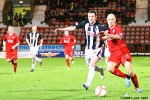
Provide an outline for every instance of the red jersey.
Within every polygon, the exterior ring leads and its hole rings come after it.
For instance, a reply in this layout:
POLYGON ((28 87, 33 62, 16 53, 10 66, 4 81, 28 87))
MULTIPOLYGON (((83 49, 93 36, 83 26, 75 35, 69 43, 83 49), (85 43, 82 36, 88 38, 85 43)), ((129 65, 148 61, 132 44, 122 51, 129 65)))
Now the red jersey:
POLYGON ((71 49, 72 47, 73 45, 74 47, 76 40, 75 42, 75 38, 71 35, 67 35, 69 36, 63 36, 60 41, 61 42, 59 43, 64 45, 64 49, 71 49))
POLYGON ((116 24, 114 27, 109 29, 109 34, 114 34, 115 35, 116 34, 120 36, 122 38, 117 40, 118 39, 116 39, 112 40, 114 39, 109 39, 108 42, 109 50, 110 52, 114 52, 115 51, 123 48, 126 47, 126 44, 124 40, 123 39, 123 34, 122 30, 120 26, 116 24))
MULTIPOLYGON (((12 46, 17 45, 15 44, 19 43, 19 39, 17 35, 13 33, 10 37, 9 33, 8 33, 4 35, 4 40, 6 43, 6 53, 7 51, 12 49, 12 46)), ((19 48, 16 47, 15 49, 17 50, 19 48)))

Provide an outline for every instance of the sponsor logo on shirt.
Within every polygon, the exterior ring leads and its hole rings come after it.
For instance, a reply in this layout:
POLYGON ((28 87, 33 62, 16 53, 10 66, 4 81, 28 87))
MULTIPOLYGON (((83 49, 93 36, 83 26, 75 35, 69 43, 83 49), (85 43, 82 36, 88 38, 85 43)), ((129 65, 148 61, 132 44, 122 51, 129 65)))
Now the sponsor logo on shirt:
POLYGON ((13 43, 13 40, 7 40, 8 43, 13 43))

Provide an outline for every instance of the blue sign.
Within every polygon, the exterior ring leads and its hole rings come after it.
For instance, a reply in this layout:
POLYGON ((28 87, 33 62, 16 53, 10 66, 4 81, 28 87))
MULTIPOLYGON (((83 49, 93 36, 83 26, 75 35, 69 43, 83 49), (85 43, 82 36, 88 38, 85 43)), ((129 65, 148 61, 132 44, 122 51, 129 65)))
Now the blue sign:
MULTIPOLYGON (((38 54, 39 58, 40 56, 39 52, 40 53, 45 53, 49 52, 56 53, 60 53, 60 54, 56 56, 63 57, 64 57, 64 46, 62 45, 43 45, 43 46, 39 48, 38 54)), ((30 50, 29 46, 27 45, 19 45, 18 50, 20 52, 29 52, 30 50)), ((75 51, 80 51, 81 49, 81 45, 76 45, 75 47, 75 51)))

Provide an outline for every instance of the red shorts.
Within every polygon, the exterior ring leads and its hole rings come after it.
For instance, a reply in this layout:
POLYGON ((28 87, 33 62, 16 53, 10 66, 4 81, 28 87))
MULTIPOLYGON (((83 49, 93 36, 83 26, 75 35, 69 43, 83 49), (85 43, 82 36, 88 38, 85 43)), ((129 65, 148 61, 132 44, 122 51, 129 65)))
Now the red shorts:
POLYGON ((127 47, 122 48, 121 50, 119 50, 112 52, 111 53, 110 57, 108 61, 110 61, 116 63, 118 67, 121 63, 122 64, 124 65, 126 61, 128 61, 132 63, 132 58, 130 54, 130 52, 127 47))
POLYGON ((64 52, 64 54, 69 56, 72 57, 73 57, 74 53, 74 50, 72 49, 65 49, 64 52))
POLYGON ((6 50, 6 59, 12 59, 16 60, 18 57, 18 52, 15 48, 15 50, 9 49, 11 50, 6 50))

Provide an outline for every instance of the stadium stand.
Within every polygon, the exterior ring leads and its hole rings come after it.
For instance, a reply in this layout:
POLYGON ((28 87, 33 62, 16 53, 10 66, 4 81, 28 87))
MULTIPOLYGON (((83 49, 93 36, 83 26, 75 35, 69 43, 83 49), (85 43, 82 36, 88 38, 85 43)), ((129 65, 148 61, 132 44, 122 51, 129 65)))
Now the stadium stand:
MULTIPOLYGON (((60 39, 63 35, 63 32, 59 31, 56 33, 53 32, 55 28, 61 27, 65 27, 74 25, 83 20, 87 20, 87 14, 88 10, 93 10, 97 11, 98 16, 98 20, 103 23, 106 24, 106 17, 108 13, 114 13, 117 17, 117 21, 122 27, 124 33, 124 37, 127 44, 150 44, 150 26, 148 25, 129 25, 130 23, 135 22, 136 22, 135 16, 136 10, 136 0, 107 0, 107 2, 97 1, 95 1, 91 2, 91 0, 87 0, 83 1, 82 0, 74 1, 73 2, 69 0, 68 1, 60 0, 60 3, 56 2, 52 2, 49 0, 43 0, 43 2, 39 2, 42 0, 32 0, 35 1, 32 6, 31 14, 28 14, 33 17, 33 12, 35 15, 34 9, 36 5, 46 5, 45 17, 44 22, 39 23, 41 24, 38 28, 38 32, 39 32, 43 35, 44 43, 45 44, 59 44, 60 39), (47 26, 43 26, 42 27, 42 23, 45 23, 49 25, 47 26), (77 5, 81 4, 80 5, 80 6, 77 5), (71 4, 74 3, 73 5, 71 4)), ((83 30, 81 29, 82 30, 77 30, 70 32, 76 39, 78 45, 79 44, 84 45, 85 41, 85 36, 83 30)), ((31 31, 31 26, 27 26, 25 27, 21 27, 20 33, 19 35, 20 43, 24 45, 26 45, 25 37, 27 33, 31 31)), ((2 44, 2 39, 3 35, 6 30, 6 27, 5 29, 1 28, 0 33, 0 44, 2 44)), ((34 24, 32 23, 27 23, 30 24, 34 24)), ((31 21, 32 19, 28 20, 31 21)), ((42 17, 44 16, 43 14, 42 17)))

